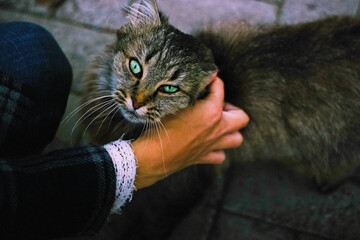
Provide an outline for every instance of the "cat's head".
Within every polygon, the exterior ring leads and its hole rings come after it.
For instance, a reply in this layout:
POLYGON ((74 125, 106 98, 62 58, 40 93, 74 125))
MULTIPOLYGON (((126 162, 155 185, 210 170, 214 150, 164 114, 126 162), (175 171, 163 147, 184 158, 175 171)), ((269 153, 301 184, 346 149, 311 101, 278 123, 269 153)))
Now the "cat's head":
POLYGON ((112 80, 114 88, 113 96, 125 118, 134 123, 157 122, 164 116, 173 114, 189 106, 195 102, 211 79, 217 68, 213 61, 211 52, 200 41, 189 35, 181 32, 169 24, 167 19, 159 12, 156 0, 144 0, 137 4, 133 4, 127 9, 127 13, 131 20, 129 24, 123 26, 118 30, 112 66, 113 76, 112 80))

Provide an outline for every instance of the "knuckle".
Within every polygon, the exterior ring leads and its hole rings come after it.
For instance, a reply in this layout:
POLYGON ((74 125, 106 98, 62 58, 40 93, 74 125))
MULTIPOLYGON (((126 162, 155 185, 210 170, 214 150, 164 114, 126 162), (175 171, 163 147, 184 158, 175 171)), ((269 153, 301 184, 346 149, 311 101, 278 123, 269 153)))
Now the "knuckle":
POLYGON ((220 121, 222 117, 222 107, 220 107, 216 105, 212 106, 212 107, 210 111, 211 111, 210 118, 211 116, 211 122, 216 123, 220 121))

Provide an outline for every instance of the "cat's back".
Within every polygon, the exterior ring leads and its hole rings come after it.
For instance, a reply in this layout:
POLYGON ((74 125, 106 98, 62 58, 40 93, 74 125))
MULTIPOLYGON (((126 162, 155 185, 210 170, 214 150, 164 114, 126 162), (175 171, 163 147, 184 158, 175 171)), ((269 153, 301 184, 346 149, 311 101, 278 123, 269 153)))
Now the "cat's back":
POLYGON ((254 156, 258 158, 291 159, 306 158, 321 162, 319 166, 331 160, 332 153, 327 160, 323 153, 336 152, 339 146, 344 146, 340 154, 347 153, 333 162, 349 159, 351 154, 356 154, 357 150, 347 148, 349 142, 360 143, 359 135, 360 117, 360 20, 352 17, 333 17, 312 22, 289 26, 253 26, 242 23, 212 27, 196 34, 211 49, 219 69, 219 76, 224 80, 226 100, 241 107, 249 114, 251 121, 247 128, 243 132, 244 136, 243 155, 254 156))
POLYGON ((196 34, 212 51, 216 63, 219 68, 219 75, 224 81, 227 100, 246 109, 255 102, 270 105, 273 101, 276 106, 284 101, 297 106, 300 110, 302 105, 308 105, 314 107, 321 101, 328 101, 339 105, 339 108, 348 107, 351 103, 351 108, 355 111, 359 108, 360 94, 360 19, 349 17, 333 17, 313 22, 289 26, 252 26, 242 22, 228 25, 216 26, 196 34))
POLYGON ((347 60, 356 61, 360 59, 360 19, 352 17, 332 17, 312 22, 287 26, 262 26, 250 25, 244 22, 235 22, 211 26, 195 34, 199 38, 212 50, 215 60, 221 71, 229 66, 233 67, 235 66, 244 69, 254 67, 264 67, 281 71, 285 74, 305 72, 314 64, 321 64, 335 62, 342 60, 347 60))

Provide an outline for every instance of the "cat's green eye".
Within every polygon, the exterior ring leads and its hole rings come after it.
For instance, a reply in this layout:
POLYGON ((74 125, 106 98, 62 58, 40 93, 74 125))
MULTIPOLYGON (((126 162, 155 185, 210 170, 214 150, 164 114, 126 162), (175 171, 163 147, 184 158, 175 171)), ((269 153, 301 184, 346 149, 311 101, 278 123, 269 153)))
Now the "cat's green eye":
POLYGON ((129 66, 130 70, 135 77, 140 78, 142 77, 142 68, 139 62, 135 59, 130 59, 129 66))
POLYGON ((169 94, 174 93, 180 90, 179 89, 179 88, 174 86, 168 85, 163 85, 158 88, 158 89, 160 92, 169 94))

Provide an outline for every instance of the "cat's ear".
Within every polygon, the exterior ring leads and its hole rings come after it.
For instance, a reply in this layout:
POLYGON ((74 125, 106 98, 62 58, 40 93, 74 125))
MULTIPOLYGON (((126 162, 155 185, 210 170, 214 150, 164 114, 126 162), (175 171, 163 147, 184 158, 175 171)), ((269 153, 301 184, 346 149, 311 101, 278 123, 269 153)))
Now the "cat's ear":
POLYGON ((156 0, 142 0, 139 2, 135 0, 130 0, 128 7, 124 7, 124 12, 130 19, 131 24, 136 27, 146 25, 157 26, 161 25, 161 18, 156 0))
POLYGON ((200 86, 201 91, 202 91, 212 83, 217 77, 218 72, 216 72, 218 71, 214 72, 208 77, 204 79, 205 81, 204 80, 200 86))

